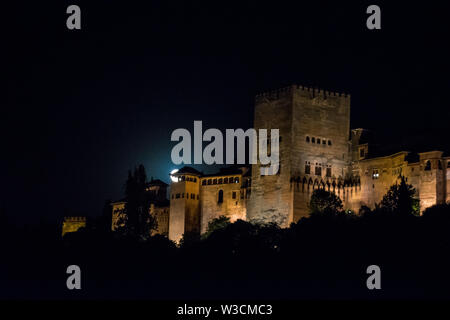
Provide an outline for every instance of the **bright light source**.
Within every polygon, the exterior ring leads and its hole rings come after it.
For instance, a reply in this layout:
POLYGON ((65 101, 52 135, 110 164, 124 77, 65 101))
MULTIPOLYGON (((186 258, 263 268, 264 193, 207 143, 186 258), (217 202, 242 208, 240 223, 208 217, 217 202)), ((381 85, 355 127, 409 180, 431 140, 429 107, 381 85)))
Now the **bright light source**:
POLYGON ((170 177, 172 182, 178 182, 178 178, 172 175, 179 171, 178 169, 175 169, 170 172, 170 177))

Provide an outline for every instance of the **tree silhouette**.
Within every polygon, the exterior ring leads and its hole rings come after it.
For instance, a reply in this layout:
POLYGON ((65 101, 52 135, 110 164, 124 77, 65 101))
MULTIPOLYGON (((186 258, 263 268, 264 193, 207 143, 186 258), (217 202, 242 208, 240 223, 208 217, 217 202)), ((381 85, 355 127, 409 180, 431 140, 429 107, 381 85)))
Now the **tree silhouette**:
POLYGON ((144 166, 142 164, 135 168, 133 174, 130 169, 128 173, 128 178, 125 185, 125 189, 126 201, 124 213, 125 213, 124 226, 122 232, 128 235, 136 237, 143 240, 148 239, 151 235, 152 230, 157 230, 157 222, 155 217, 149 213, 151 201, 151 195, 146 191, 147 185, 147 177, 144 166))
POLYGON ((322 189, 316 189, 312 194, 309 206, 310 212, 311 215, 334 214, 341 213, 343 208, 342 201, 335 194, 322 189))
POLYGON ((387 212, 396 212, 402 215, 411 215, 409 214, 418 215, 419 213, 419 200, 414 198, 415 190, 412 185, 406 183, 406 179, 403 175, 399 178, 401 179, 400 184, 396 183, 395 185, 391 186, 388 192, 384 195, 382 200, 380 204, 380 209, 387 212))
POLYGON ((223 215, 219 216, 219 217, 212 220, 208 223, 207 231, 203 234, 203 238, 207 238, 210 234, 217 230, 223 229, 227 227, 231 222, 230 223, 230 218, 223 215))

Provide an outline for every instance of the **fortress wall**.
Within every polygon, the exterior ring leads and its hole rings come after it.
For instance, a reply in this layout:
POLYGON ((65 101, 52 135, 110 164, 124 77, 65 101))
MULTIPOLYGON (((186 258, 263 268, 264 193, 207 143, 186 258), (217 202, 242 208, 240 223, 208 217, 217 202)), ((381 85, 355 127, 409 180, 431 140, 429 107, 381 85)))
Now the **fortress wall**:
POLYGON ((63 222, 62 235, 63 237, 66 233, 75 232, 77 231, 81 228, 86 227, 86 217, 65 217, 63 222))
POLYGON ((201 178, 204 180, 213 179, 239 177, 239 183, 201 185, 200 192, 201 220, 201 233, 206 232, 209 222, 215 218, 217 218, 222 215, 229 217, 232 222, 236 221, 238 219, 246 220, 246 199, 241 197, 241 193, 242 175, 233 175, 231 176, 218 176, 201 178), (218 204, 219 192, 221 189, 223 192, 223 202, 218 204), (234 191, 236 194, 236 199, 231 198, 234 191))
POLYGON ((446 178, 445 189, 446 197, 445 202, 450 202, 450 158, 446 158, 445 167, 445 180, 446 178))
POLYGON ((171 196, 173 195, 185 193, 185 183, 183 182, 171 183, 170 211, 169 212, 169 221, 170 225, 169 230, 169 239, 178 243, 185 231, 185 218, 186 204, 183 198, 175 198, 171 196))
POLYGON ((353 204, 356 206, 367 206, 371 208, 375 208, 375 203, 379 203, 392 185, 398 182, 399 176, 401 174, 405 175, 409 180, 408 173, 410 169, 405 159, 407 152, 401 152, 391 156, 362 160, 358 163, 361 182, 361 197, 359 205, 353 204), (378 177, 373 176, 376 171, 378 173, 378 177))
POLYGON ((251 195, 248 202, 247 213, 248 220, 253 220, 261 222, 268 222, 275 221, 282 226, 288 226, 293 220, 293 209, 292 202, 293 194, 290 189, 289 182, 291 174, 290 163, 292 140, 292 88, 286 88, 275 92, 267 93, 256 97, 255 107, 254 124, 254 129, 279 129, 280 140, 280 169, 277 175, 263 176, 260 173, 260 164, 252 165, 252 182, 251 195))
POLYGON ((422 212, 428 207, 440 203, 444 203, 445 199, 445 170, 442 158, 442 152, 438 151, 420 153, 420 170, 419 187, 421 211, 422 212), (429 170, 426 170, 428 162, 430 165, 429 170))
POLYGON ((159 234, 168 236, 169 224, 169 213, 170 207, 156 207, 153 205, 151 205, 150 210, 150 214, 154 216, 156 218, 157 224, 157 229, 153 231, 153 234, 159 234))
POLYGON ((119 224, 121 218, 123 214, 124 216, 125 202, 114 202, 116 203, 112 203, 112 221, 111 230, 114 231, 118 229, 119 227, 123 225, 123 223, 119 224))
MULTIPOLYGON (((348 142, 350 121, 350 96, 321 90, 300 87, 294 89, 293 100, 292 138, 291 155, 291 172, 294 177, 305 177, 308 182, 311 178, 314 184, 330 184, 339 178, 344 179, 348 169, 349 146, 348 142), (305 173, 305 164, 308 160, 310 164, 310 174, 305 173), (331 177, 326 176, 326 166, 331 166, 331 177), (321 175, 316 175, 315 166, 321 166, 321 175)), ((306 192, 298 192, 294 194, 294 221, 298 221, 302 217, 309 215, 308 205, 311 192, 306 187, 306 192)))

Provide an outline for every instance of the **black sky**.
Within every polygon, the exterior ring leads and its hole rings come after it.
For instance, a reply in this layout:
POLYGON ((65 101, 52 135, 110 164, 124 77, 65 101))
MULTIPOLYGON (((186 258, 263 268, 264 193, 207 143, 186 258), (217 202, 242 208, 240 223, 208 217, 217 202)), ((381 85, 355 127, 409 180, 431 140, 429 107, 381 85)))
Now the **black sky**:
POLYGON ((53 220, 68 212, 92 215, 99 214, 105 199, 122 197, 122 187, 128 169, 142 162, 150 175, 168 181, 168 172, 175 167, 170 161, 170 132, 179 127, 191 129, 195 120, 202 120, 206 128, 248 128, 252 126, 254 95, 259 92, 298 83, 352 94, 351 128, 361 127, 373 129, 380 140, 397 145, 399 149, 426 151, 436 148, 448 150, 448 125, 449 59, 448 8, 442 5, 376 2, 382 9, 382 30, 370 31, 365 27, 367 2, 351 3, 316 1, 268 2, 254 1, 233 3, 213 1, 203 2, 77 1, 28 1, 4 6, 2 12, 2 72, 1 125, 2 141, 0 205, 19 223, 37 221, 43 217, 53 220), (82 12, 82 31, 71 31, 66 28, 66 7, 71 4, 80 5, 82 12))

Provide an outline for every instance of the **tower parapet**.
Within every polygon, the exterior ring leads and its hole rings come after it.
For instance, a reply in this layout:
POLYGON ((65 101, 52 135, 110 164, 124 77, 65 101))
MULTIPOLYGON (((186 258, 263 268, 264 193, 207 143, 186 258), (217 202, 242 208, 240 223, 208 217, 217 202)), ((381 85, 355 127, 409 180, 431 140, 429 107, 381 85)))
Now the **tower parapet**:
POLYGON ((78 216, 75 216, 71 217, 64 217, 62 231, 62 236, 63 236, 67 233, 74 232, 78 231, 81 228, 86 227, 86 217, 78 216))
POLYGON ((284 97, 289 96, 294 92, 298 95, 307 97, 312 98, 320 97, 324 99, 336 97, 344 98, 350 100, 351 95, 347 93, 331 91, 320 88, 305 86, 297 84, 273 90, 262 92, 255 96, 255 102, 257 103, 262 100, 266 99, 270 100, 279 99, 284 97))

